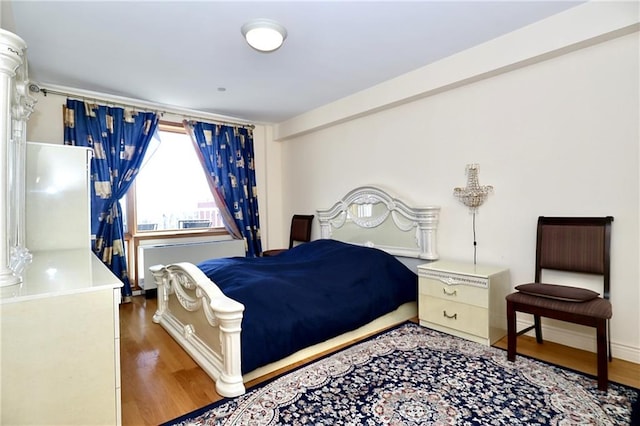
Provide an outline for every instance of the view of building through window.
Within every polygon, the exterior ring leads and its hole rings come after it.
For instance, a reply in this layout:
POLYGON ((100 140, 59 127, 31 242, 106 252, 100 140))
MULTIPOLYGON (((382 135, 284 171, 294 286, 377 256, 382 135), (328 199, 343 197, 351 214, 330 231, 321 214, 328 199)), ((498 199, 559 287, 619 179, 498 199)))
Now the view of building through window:
POLYGON ((187 134, 159 130, 160 143, 150 147, 147 153, 147 157, 135 180, 135 201, 138 231, 173 230, 195 228, 223 227, 222 220, 206 180, 206 174, 202 167, 190 138, 187 134))

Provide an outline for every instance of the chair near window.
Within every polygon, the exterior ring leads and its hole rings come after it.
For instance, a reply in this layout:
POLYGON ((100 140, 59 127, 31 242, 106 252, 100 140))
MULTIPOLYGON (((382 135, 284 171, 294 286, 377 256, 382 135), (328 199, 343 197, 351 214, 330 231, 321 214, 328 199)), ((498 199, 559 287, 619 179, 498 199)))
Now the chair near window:
POLYGON ((545 317, 592 327, 596 327, 598 389, 606 391, 608 387, 608 367, 607 356, 611 362, 610 343, 607 349, 608 335, 608 321, 612 315, 612 307, 609 300, 610 280, 610 246, 612 217, 542 217, 538 217, 535 274, 535 282, 516 286, 517 292, 510 294, 506 297, 507 303, 508 361, 515 361, 517 336, 534 329, 537 342, 542 343, 541 317, 545 317), (596 275, 602 278, 603 288, 602 295, 589 289, 564 285, 542 283, 542 270, 553 270, 596 275), (535 324, 517 333, 516 327, 516 312, 532 313, 535 324))
MULTIPOLYGON (((293 247, 297 243, 309 242, 311 238, 311 231, 314 215, 296 215, 298 214, 292 216, 289 243, 289 249, 293 247)), ((273 249, 262 252, 262 256, 265 257, 274 256, 288 250, 286 249, 273 249)))

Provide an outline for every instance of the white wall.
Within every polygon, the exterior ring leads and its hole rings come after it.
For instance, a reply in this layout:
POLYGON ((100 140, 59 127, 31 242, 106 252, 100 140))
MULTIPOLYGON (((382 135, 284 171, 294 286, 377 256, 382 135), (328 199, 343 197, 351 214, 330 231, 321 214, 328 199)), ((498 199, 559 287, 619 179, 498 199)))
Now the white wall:
POLYGON ((63 122, 63 114, 62 107, 66 101, 64 97, 50 94, 46 96, 41 93, 35 95, 37 100, 34 110, 27 123, 27 128, 26 137, 28 141, 58 144, 62 145, 64 143, 63 122))
MULTIPOLYGON (((285 138, 282 144, 283 215, 330 206, 352 188, 368 184, 381 185, 393 193, 418 205, 436 204, 442 207, 438 243, 441 258, 473 261, 472 218, 466 207, 453 197, 453 187, 466 185, 465 164, 480 163, 480 183, 496 187, 477 215, 478 262, 509 266, 513 285, 533 280, 536 220, 539 215, 614 216, 612 250, 612 299, 614 314, 611 324, 614 356, 640 363, 639 182, 639 41, 637 25, 586 42, 500 72, 430 93, 428 97, 415 96, 416 100, 384 106, 384 98, 396 82, 399 91, 405 90, 402 79, 385 83, 384 95, 379 87, 327 106, 282 124, 277 133, 285 138)), ((593 329, 548 322, 545 338, 595 351, 593 329)), ((557 22, 565 35, 573 26, 582 27, 581 14, 573 14, 567 22, 557 22)), ((557 36, 546 27, 544 38, 515 37, 529 48, 538 41, 557 36)), ((468 52, 468 69, 475 66, 476 52, 468 52)), ((455 59, 458 66, 465 67, 465 53, 455 59)), ((598 20, 607 23, 607 13, 597 13, 598 20)))

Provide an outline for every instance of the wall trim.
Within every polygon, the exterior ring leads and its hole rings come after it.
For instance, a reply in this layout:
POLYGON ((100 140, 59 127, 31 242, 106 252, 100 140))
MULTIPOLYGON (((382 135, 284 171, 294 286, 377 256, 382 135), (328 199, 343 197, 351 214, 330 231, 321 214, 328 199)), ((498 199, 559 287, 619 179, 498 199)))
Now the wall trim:
POLYGON ((524 67, 639 31, 640 27, 640 8, 637 2, 607 2, 591 1, 454 55, 295 117, 274 126, 274 140, 283 141, 404 104, 524 67))

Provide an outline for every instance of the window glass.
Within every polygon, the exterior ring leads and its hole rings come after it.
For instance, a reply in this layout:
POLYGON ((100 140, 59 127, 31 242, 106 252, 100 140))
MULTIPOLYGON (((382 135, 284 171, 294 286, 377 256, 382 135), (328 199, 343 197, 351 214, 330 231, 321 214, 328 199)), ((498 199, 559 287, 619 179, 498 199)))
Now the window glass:
POLYGON ((126 195, 120 199, 120 204, 122 212, 123 230, 125 234, 129 232, 127 208, 128 208, 127 203, 127 197, 126 195))
POLYGON ((145 161, 135 180, 136 229, 140 232, 149 231, 184 230, 198 228, 223 227, 221 216, 208 186, 205 174, 190 138, 187 134, 159 130, 160 143, 155 147, 150 147, 146 155, 145 161))

